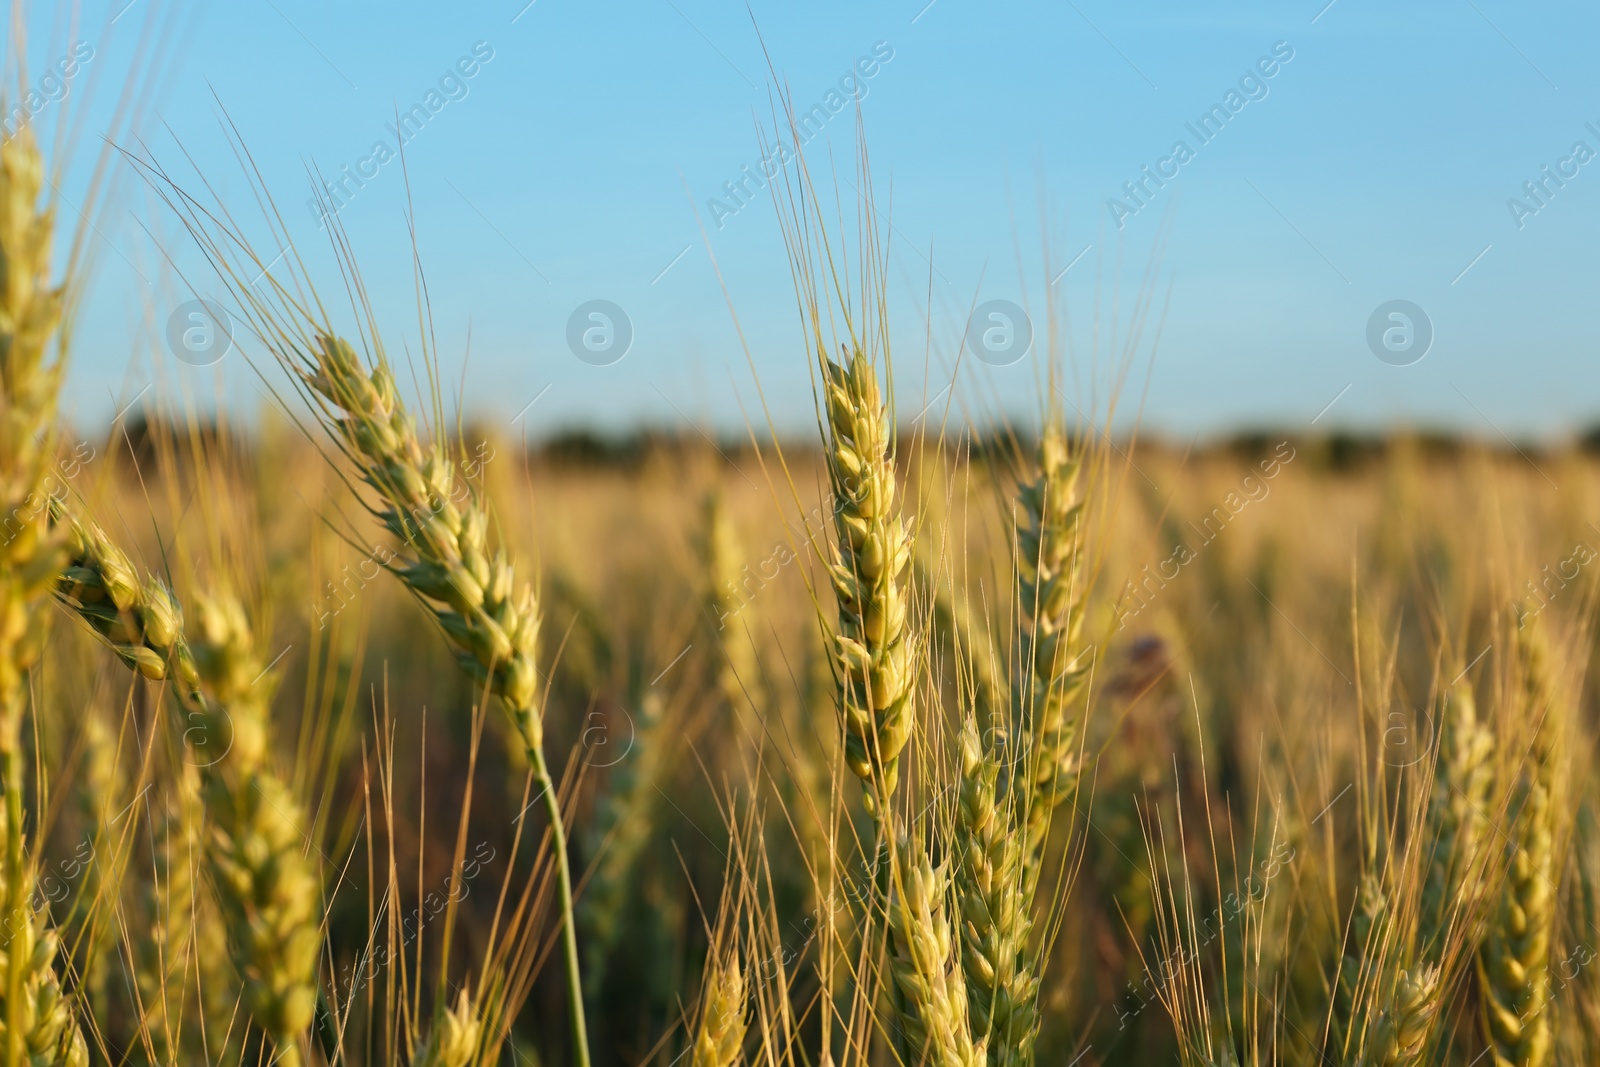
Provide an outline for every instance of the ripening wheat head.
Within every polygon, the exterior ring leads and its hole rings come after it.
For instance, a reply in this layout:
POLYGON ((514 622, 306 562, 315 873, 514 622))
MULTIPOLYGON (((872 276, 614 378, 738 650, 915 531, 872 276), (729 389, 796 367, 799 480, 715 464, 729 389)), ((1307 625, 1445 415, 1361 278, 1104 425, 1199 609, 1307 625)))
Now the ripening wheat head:
POLYGON ((898 783, 899 757, 913 730, 912 667, 908 635, 905 575, 911 552, 911 537, 897 505, 897 486, 888 410, 880 394, 876 367, 858 347, 842 364, 821 355, 828 426, 827 455, 836 539, 829 571, 838 603, 838 632, 832 640, 839 701, 845 725, 845 757, 849 768, 867 785, 871 802, 885 809, 898 783))
POLYGON ((1419 919, 1418 944, 1424 951, 1437 951, 1455 914, 1470 914, 1471 900, 1463 897, 1463 892, 1476 887, 1481 879, 1480 849, 1485 838, 1493 777, 1492 762, 1493 738, 1487 727, 1478 721, 1471 683, 1463 679, 1452 689, 1444 703, 1437 760, 1428 811, 1429 851, 1419 919))
POLYGON ((961 775, 955 832, 956 862, 955 880, 960 907, 961 955, 965 971, 972 1033, 987 1044, 990 1067, 1022 1067, 1032 1061, 1032 1049, 1038 1026, 1038 977, 1028 949, 1032 901, 1023 880, 1025 841, 1013 828, 997 784, 1000 769, 991 754, 985 752, 974 722, 968 717, 959 737, 961 775))
POLYGON ((291 790, 271 768, 269 757, 271 677, 255 646, 254 635, 240 603, 231 596, 219 595, 200 601, 194 657, 205 696, 203 727, 207 738, 225 738, 228 748, 205 770, 204 791, 212 831, 206 856, 252 1016, 277 1045, 277 1062, 293 1067, 300 1063, 298 1041, 310 1025, 316 1003, 316 970, 321 941, 321 885, 307 854, 306 818, 291 790))
POLYGON ((364 480, 378 495, 377 517, 401 543, 398 562, 389 567, 421 598, 451 641, 461 667, 499 696, 531 759, 542 750, 543 732, 537 701, 537 642, 541 615, 531 585, 516 583, 513 566, 503 548, 491 554, 487 547, 488 512, 473 492, 464 493, 443 444, 424 445, 399 395, 389 366, 380 359, 370 373, 347 341, 322 334, 310 369, 301 369, 303 380, 324 403, 325 421, 340 439, 364 480))
POLYGON ((1560 742, 1569 714, 1555 680, 1550 650, 1541 632, 1532 627, 1518 631, 1517 658, 1520 667, 1519 720, 1535 726, 1533 741, 1518 774, 1514 822, 1509 832, 1508 865, 1477 954, 1482 1033, 1498 1067, 1544 1067, 1552 1061, 1553 1041, 1550 954, 1556 918, 1559 872, 1556 839, 1565 792, 1560 766, 1560 742))
POLYGON ((29 128, 0 143, 0 507, 5 508, 7 537, 0 547, 0 759, 4 759, 4 868, 0 875, 7 930, 0 989, 0 1034, 7 1062, 82 1064, 88 1056, 71 1001, 63 995, 54 967, 58 944, 45 913, 36 907, 34 863, 25 845, 23 722, 28 696, 27 674, 39 660, 48 617, 42 610, 63 557, 60 539, 53 537, 42 501, 46 466, 54 456, 56 404, 63 367, 59 352, 51 356, 62 322, 63 289, 50 286, 53 215, 38 206, 44 178, 43 163, 29 128))
POLYGON ((923 1058, 935 1067, 977 1067, 986 1061, 985 1043, 971 1032, 965 975, 952 940, 950 916, 953 900, 949 862, 935 867, 917 838, 904 837, 898 847, 899 886, 889 908, 892 948, 891 971, 905 1002, 902 1020, 914 1063, 923 1058))
POLYGON ((703 1002, 691 1060, 692 1067, 734 1067, 740 1061, 748 1023, 746 982, 736 950, 730 948, 725 957, 708 968, 703 983, 703 1002))
POLYGON ((1024 519, 1018 531, 1018 578, 1027 675, 1020 687, 1024 701, 1027 796, 1018 800, 1033 863, 1042 851, 1053 810, 1072 795, 1078 776, 1078 699, 1088 673, 1080 638, 1083 623, 1081 539, 1082 502, 1078 495, 1079 460, 1070 455, 1064 434, 1054 422, 1048 423, 1039 441, 1036 479, 1022 488, 1021 499, 1024 519))

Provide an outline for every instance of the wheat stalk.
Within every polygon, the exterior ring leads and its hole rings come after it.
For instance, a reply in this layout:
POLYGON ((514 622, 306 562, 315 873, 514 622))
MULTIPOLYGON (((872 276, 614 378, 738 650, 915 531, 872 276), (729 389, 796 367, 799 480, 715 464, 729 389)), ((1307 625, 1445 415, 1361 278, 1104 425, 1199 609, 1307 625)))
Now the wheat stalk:
POLYGON ((1020 491, 1024 520, 1019 527, 1018 577, 1027 671, 1024 687, 1027 746, 1025 761, 1027 795, 1017 803, 1025 826, 1031 876, 1035 876, 1054 810, 1074 793, 1079 772, 1077 747, 1078 711, 1076 703, 1090 669, 1079 638, 1083 624, 1081 562, 1082 503, 1078 496, 1079 461, 1070 455, 1064 434, 1052 420, 1039 439, 1036 478, 1020 491))
POLYGON ((975 723, 968 717, 959 736, 961 775, 958 811, 955 827, 956 866, 955 881, 960 904, 962 961, 966 976, 972 1033, 987 1045, 990 1067, 1022 1067, 1030 1062, 1038 1025, 1037 1007, 1038 979, 1027 953, 1031 904, 1022 877, 1025 842, 1012 828, 997 787, 999 767, 980 742, 975 723))
POLYGON ((846 765, 867 785, 869 805, 885 811, 898 783, 898 759, 913 730, 911 651, 906 626, 904 575, 911 553, 909 532, 900 515, 888 408, 881 397, 876 369, 859 347, 841 365, 819 352, 828 424, 827 458, 836 538, 829 570, 838 605, 838 630, 832 646, 839 701, 845 728, 846 765))

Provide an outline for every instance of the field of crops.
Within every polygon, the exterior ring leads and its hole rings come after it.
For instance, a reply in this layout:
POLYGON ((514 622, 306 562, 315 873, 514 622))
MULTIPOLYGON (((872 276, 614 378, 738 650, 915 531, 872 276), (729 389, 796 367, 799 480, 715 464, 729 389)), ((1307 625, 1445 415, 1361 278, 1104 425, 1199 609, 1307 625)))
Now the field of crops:
POLYGON ((1048 346, 1038 412, 1002 432, 895 404, 879 235, 842 233, 806 176, 779 206, 817 393, 817 438, 712 442, 688 430, 626 448, 536 447, 448 408, 429 329, 370 315, 355 251, 334 241, 346 291, 316 298, 294 260, 281 282, 222 208, 144 168, 241 309, 241 345, 295 414, 202 418, 155 397, 104 432, 65 426, 57 416, 78 275, 27 130, 0 146, 0 749, 4 762, 0 1064, 764 1064, 1557 1064, 1600 1060, 1600 854, 1590 689, 1600 466, 1583 448, 1503 448, 1407 434, 1372 440, 1269 433, 1188 447, 1104 434, 1055 403, 1067 356, 1048 346))

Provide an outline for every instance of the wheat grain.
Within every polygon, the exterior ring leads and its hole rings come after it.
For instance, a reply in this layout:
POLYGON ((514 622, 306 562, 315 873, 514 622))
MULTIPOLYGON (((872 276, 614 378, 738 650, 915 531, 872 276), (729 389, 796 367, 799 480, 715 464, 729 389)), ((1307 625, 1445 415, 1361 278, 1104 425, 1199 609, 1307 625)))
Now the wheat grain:
POLYGON ((370 374, 347 341, 320 333, 309 366, 296 361, 300 356, 279 353, 321 404, 325 425, 338 436, 363 479, 380 496, 375 515, 403 545, 388 568, 419 596, 455 648, 458 665, 498 697, 533 766, 551 828, 563 925, 563 950, 574 1051, 580 1067, 589 1067, 588 1041, 566 831, 555 784, 546 761, 536 665, 540 612, 533 588, 525 582, 518 586, 510 559, 502 547, 491 556, 487 547, 489 515, 475 492, 458 494, 454 469, 441 444, 424 447, 398 393, 391 371, 380 357, 370 374))
POLYGON ((378 519, 403 543, 398 562, 387 566, 421 597, 453 644, 461 667, 499 696, 531 760, 543 749, 543 728, 537 703, 537 642, 541 618, 531 585, 517 586, 512 565, 503 548, 491 556, 487 549, 488 515, 481 503, 469 493, 459 506, 454 467, 440 444, 424 447, 399 396, 388 366, 380 361, 369 374, 350 345, 342 339, 321 336, 314 370, 302 371, 304 382, 331 406, 328 421, 348 449, 366 483, 379 493, 378 519))
POLYGON ((714 639, 722 649, 716 665, 718 689, 729 709, 737 709, 748 703, 759 682, 757 654, 752 640, 752 620, 742 613, 748 605, 736 595, 743 554, 736 529, 720 492, 712 491, 705 500, 702 553, 707 585, 706 609, 709 619, 715 620, 714 639))

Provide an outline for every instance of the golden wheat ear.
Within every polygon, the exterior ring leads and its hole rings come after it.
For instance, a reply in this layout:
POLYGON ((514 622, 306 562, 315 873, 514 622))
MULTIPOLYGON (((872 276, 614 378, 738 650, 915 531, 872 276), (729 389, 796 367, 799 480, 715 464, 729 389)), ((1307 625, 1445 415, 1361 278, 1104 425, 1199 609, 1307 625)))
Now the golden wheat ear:
POLYGON ((859 347, 841 364, 821 355, 828 425, 827 455, 836 538, 829 570, 838 605, 838 631, 831 643, 845 733, 845 760, 851 771, 867 785, 871 805, 886 813, 899 779, 899 758, 914 729, 913 668, 907 625, 906 572, 911 553, 911 536, 900 513, 887 406, 881 397, 876 368, 859 347))
POLYGON ((476 1008, 467 990, 462 988, 454 1005, 440 1008, 427 1041, 410 1061, 411 1067, 469 1067, 474 1061, 479 1050, 483 1027, 476 1008))
POLYGON ((39 207, 45 169, 31 130, 25 127, 0 144, 0 508, 4 509, 8 535, 0 549, 0 685, 0 746, 5 794, 0 823, 5 849, 0 885, 9 937, 4 952, 0 1000, 0 1042, 6 1063, 85 1064, 88 1054, 72 998, 65 995, 54 969, 59 944, 36 890, 36 869, 26 837, 24 722, 28 706, 28 678, 42 656, 50 591, 64 559, 64 547, 36 502, 46 497, 44 477, 55 453, 57 400, 64 364, 59 347, 66 285, 52 286, 53 212, 39 207))

